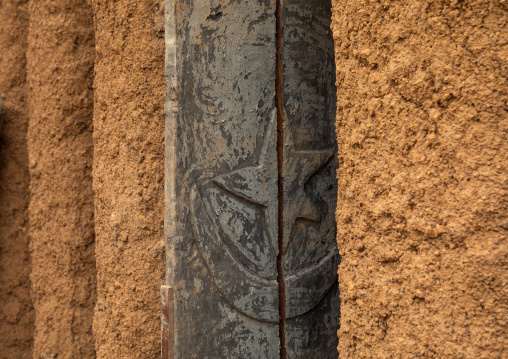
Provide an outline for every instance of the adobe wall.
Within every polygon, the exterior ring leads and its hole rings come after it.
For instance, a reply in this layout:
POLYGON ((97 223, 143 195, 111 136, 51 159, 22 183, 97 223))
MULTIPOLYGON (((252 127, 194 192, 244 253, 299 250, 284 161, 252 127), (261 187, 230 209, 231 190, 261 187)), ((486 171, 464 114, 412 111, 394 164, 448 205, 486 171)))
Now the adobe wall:
POLYGON ((164 191, 164 116, 163 111, 165 87, 164 70, 164 46, 163 1, 156 0, 142 1, 123 1, 93 0, 93 6, 96 34, 96 45, 94 121, 94 159, 93 182, 95 194, 95 216, 98 293, 97 305, 94 315, 94 334, 98 358, 155 358, 160 356, 160 287, 164 282, 165 251, 163 233, 164 191))
POLYGON ((92 159, 93 155, 92 136, 94 38, 92 11, 87 0, 30 1, 30 19, 27 73, 30 86, 29 101, 30 117, 28 137, 31 183, 30 222, 32 274, 32 297, 36 313, 34 344, 34 358, 95 358, 92 331, 92 318, 96 295, 92 177, 92 159))
POLYGON ((34 313, 30 297, 30 272, 28 223, 29 185, 28 156, 26 145, 26 138, 28 122, 26 74, 26 57, 28 26, 28 1, 1 1, 0 8, 0 96, 4 100, 0 113, 0 344, 0 358, 32 358, 34 324, 34 313))
POLYGON ((338 173, 339 189, 337 214, 339 247, 343 257, 339 272, 342 307, 338 349, 342 358, 385 357, 500 358, 508 346, 507 204, 508 56, 507 2, 482 0, 466 2, 451 1, 383 2, 333 0, 333 29, 336 46, 337 83, 338 89, 337 130, 341 167, 338 173))

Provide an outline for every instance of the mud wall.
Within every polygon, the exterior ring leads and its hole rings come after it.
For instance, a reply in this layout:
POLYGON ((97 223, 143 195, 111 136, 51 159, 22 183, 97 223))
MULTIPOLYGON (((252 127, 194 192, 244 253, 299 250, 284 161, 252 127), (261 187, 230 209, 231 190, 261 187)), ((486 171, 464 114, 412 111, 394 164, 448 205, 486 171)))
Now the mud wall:
POLYGON ((334 0, 333 5, 333 29, 336 46, 337 83, 338 89, 337 130, 341 168, 338 173, 339 187, 337 218, 338 224, 338 242, 343 258, 339 273, 342 306, 338 348, 342 358, 382 357, 501 358, 508 344, 507 230, 507 100, 508 51, 507 4, 502 1, 458 1, 382 2, 334 0))
POLYGON ((93 198, 91 173, 93 152, 92 141, 93 89, 92 87, 94 52, 93 19, 90 5, 87 0, 30 1, 30 18, 28 60, 27 69, 30 88, 29 98, 30 120, 28 135, 31 183, 30 221, 32 272, 32 297, 36 313, 34 347, 34 358, 95 358, 92 334, 92 316, 96 296, 94 246, 93 198))
POLYGON ((94 334, 98 358, 154 358, 160 356, 160 287, 164 282, 163 198, 164 128, 164 116, 163 112, 165 85, 164 72, 164 46, 163 1, 156 0, 142 1, 119 1, 93 0, 96 37, 96 44, 94 122, 94 159, 93 182, 95 194, 95 217, 98 296, 94 319, 94 334))
POLYGON ((0 95, 4 100, 0 113, 0 344, 0 358, 32 358, 32 352, 34 325, 34 313, 31 302, 29 277, 30 271, 28 218, 29 186, 28 155, 26 145, 26 138, 28 122, 26 72, 26 57, 28 26, 28 1, 1 1, 0 6, 0 95))

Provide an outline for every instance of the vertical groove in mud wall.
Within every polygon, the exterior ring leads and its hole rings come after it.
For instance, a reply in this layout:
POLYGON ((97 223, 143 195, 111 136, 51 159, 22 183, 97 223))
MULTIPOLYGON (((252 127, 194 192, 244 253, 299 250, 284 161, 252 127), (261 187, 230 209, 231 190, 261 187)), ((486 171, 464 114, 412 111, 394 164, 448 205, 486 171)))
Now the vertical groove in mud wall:
POLYGON ((92 87, 94 52, 93 23, 91 8, 87 0, 47 0, 43 1, 31 1, 29 8, 30 16, 27 76, 30 87, 28 145, 31 181, 30 222, 32 273, 32 294, 36 313, 34 345, 34 358, 95 358, 92 332, 93 309, 96 297, 96 277, 94 251, 94 231, 92 177, 92 159, 93 155, 92 134, 93 93, 92 87))
POLYGON ((285 285, 283 277, 283 269, 282 260, 284 244, 283 242, 284 236, 284 220, 283 215, 284 211, 283 180, 283 149, 284 145, 283 141, 284 137, 283 130, 284 132, 283 103, 282 95, 283 89, 283 75, 282 54, 283 42, 282 5, 281 0, 276 0, 276 58, 275 103, 277 111, 277 151, 278 173, 278 243, 277 270, 277 278, 279 285, 279 312, 280 318, 279 327, 280 349, 280 357, 286 359, 286 335, 285 324, 286 310, 285 285))
POLYGON ((92 0, 95 23, 96 56, 94 86, 94 164, 93 175, 95 198, 95 216, 98 295, 93 327, 98 358, 160 358, 160 286, 164 283, 165 255, 163 232, 164 192, 164 115, 163 110, 165 89, 164 66, 164 1, 157 0, 139 1, 118 1, 92 0))
POLYGON ((28 27, 28 10, 27 1, 2 1, 0 7, 0 96, 4 101, 0 111, 0 358, 32 358, 34 314, 30 296, 30 274, 28 220, 29 184, 28 159, 26 137, 28 124, 26 70, 26 58, 28 27))
POLYGON ((341 299, 341 324, 339 332, 340 358, 385 357, 501 358, 508 347, 506 264, 508 253, 508 172, 506 159, 508 155, 508 79, 508 10, 506 2, 485 0, 469 1, 432 1, 384 2, 333 0, 333 19, 337 72, 337 129, 340 160, 337 222, 339 247, 343 256, 339 271, 341 299))

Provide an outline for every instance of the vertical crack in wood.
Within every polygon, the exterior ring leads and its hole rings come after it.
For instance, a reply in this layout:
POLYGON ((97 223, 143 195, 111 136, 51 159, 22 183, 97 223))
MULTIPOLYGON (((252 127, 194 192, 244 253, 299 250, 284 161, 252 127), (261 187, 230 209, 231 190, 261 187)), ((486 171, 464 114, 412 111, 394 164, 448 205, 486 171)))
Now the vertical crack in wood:
POLYGON ((277 111, 277 151, 278 173, 278 248, 279 250, 277 258, 277 276, 279 287, 279 312, 280 318, 279 327, 280 349, 280 355, 281 359, 287 358, 286 347, 285 318, 286 317, 285 298, 285 285, 283 277, 282 259, 283 251, 283 208, 284 204, 283 197, 283 145, 283 133, 284 129, 283 122, 283 101, 282 97, 283 85, 282 45, 283 37, 282 10, 282 0, 276 0, 276 72, 275 85, 276 89, 275 100, 277 111))

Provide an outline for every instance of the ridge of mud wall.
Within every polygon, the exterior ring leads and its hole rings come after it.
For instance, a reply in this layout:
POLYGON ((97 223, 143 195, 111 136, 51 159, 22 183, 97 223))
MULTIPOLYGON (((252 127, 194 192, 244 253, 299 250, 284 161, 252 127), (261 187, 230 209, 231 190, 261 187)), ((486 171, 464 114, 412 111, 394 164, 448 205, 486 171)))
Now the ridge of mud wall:
POLYGON ((456 1, 384 2, 333 0, 333 29, 336 46, 337 83, 338 90, 337 131, 340 158, 338 208, 338 244, 343 258, 339 271, 341 298, 341 321, 338 350, 341 358, 406 357, 471 358, 502 358, 508 345, 507 213, 508 53, 507 3, 503 1, 456 1))
POLYGON ((96 273, 95 269, 92 173, 93 146, 92 137, 94 37, 91 6, 87 0, 45 0, 30 2, 29 42, 27 72, 30 87, 28 145, 31 181, 30 221, 32 272, 32 296, 36 314, 34 344, 34 358, 94 358, 95 354, 92 334, 92 318, 96 295, 96 273))
POLYGON ((96 35, 96 54, 94 92, 94 158, 93 181, 95 196, 95 216, 98 295, 93 327, 98 358, 155 358, 160 356, 160 287, 164 282, 165 251, 163 233, 164 191, 164 115, 163 110, 165 89, 164 68, 164 26, 163 22, 164 2, 159 0, 139 1, 126 1, 92 0, 96 35))
POLYGON ((26 137, 28 122, 26 72, 26 58, 28 26, 28 1, 8 1, 0 2, 0 97, 4 100, 0 113, 0 344, 0 358, 32 358, 32 353, 34 326, 34 313, 30 296, 30 266, 29 251, 28 206, 30 198, 29 187, 28 155, 26 145, 26 137))

